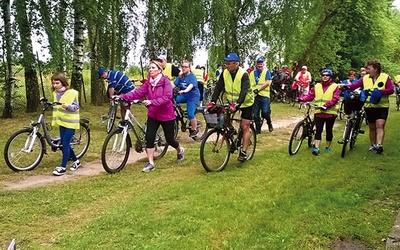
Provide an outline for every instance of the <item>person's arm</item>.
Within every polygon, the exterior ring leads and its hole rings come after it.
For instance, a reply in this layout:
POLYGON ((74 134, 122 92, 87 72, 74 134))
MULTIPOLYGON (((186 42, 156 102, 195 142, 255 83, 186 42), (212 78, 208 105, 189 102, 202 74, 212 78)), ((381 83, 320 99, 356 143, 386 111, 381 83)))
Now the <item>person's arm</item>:
POLYGON ((221 73, 214 89, 214 91, 212 95, 211 102, 216 102, 221 92, 224 91, 224 82, 223 73, 221 73))
POLYGON ((388 77, 388 80, 386 82, 385 89, 381 91, 382 93, 382 95, 389 95, 394 93, 394 86, 392 81, 390 77, 388 77))
POLYGON ((146 95, 147 95, 148 91, 149 80, 146 80, 141 86, 134 91, 131 91, 125 94, 122 94, 118 96, 123 99, 130 101, 135 100, 136 100, 140 99, 146 95))
POLYGON ((299 98, 300 101, 305 102, 309 102, 313 100, 314 100, 315 96, 315 88, 312 88, 308 93, 306 96, 303 96, 299 98))
POLYGON ((245 98, 248 92, 251 91, 250 84, 250 82, 249 77, 247 73, 244 73, 241 80, 241 89, 238 100, 237 101, 238 105, 242 104, 245 100, 245 98))
POLYGON ((348 84, 347 85, 343 84, 338 85, 341 86, 339 87, 346 86, 347 89, 352 90, 356 89, 363 86, 363 78, 360 78, 357 82, 348 84))

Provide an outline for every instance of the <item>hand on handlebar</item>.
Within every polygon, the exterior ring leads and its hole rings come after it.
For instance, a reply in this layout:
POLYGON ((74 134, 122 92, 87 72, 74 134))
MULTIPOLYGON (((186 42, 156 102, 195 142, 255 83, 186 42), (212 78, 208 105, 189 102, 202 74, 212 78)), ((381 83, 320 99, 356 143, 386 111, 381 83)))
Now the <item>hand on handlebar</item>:
POLYGON ((238 104, 237 103, 233 103, 231 104, 230 105, 230 110, 232 111, 236 111, 236 110, 238 106, 238 104))
POLYGON ((151 105, 151 101, 149 100, 145 100, 141 102, 146 106, 147 106, 151 105))
POLYGON ((211 102, 207 105, 206 110, 208 111, 212 109, 215 105, 215 102, 211 102))

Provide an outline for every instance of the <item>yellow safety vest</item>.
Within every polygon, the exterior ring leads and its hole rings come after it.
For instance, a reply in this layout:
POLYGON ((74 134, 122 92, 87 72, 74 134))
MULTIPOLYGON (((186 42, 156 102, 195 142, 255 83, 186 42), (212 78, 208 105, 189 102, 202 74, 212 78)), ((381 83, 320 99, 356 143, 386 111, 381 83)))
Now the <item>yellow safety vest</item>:
POLYGON ((163 70, 163 74, 169 77, 169 79, 172 79, 172 64, 170 63, 166 63, 166 65, 164 69, 163 70))
MULTIPOLYGON (((255 78, 254 71, 251 72, 249 77, 250 79, 251 89, 254 90, 257 88, 257 84, 255 78)), ((259 92, 258 95, 270 98, 270 85, 267 86, 267 87, 259 92)), ((260 78, 259 79, 258 85, 262 86, 265 82, 266 74, 267 70, 265 69, 264 69, 261 74, 260 78)))
MULTIPOLYGON (((65 109, 60 105, 56 105, 53 107, 53 111, 52 126, 57 127, 57 126, 61 126, 72 129, 79 129, 80 127, 80 120, 79 109, 75 111, 72 111, 65 109)), ((72 89, 68 89, 62 96, 58 102, 63 103, 72 104, 75 99, 78 100, 78 91, 72 89)), ((54 101, 57 101, 55 92, 53 92, 54 101)))
POLYGON ((192 71, 191 69, 192 73, 196 76, 198 82, 202 82, 203 84, 204 80, 203 75, 204 71, 201 69, 193 69, 192 71))
MULTIPOLYGON (((378 88, 380 90, 384 90, 386 87, 386 83, 389 77, 390 76, 385 73, 381 73, 376 80, 374 84, 373 81, 369 74, 365 75, 363 78, 363 88, 366 90, 371 90, 371 92, 374 88, 378 88), (380 87, 378 85, 381 81, 384 85, 380 87)), ((380 102, 377 104, 372 104, 370 101, 370 97, 369 94, 364 105, 365 108, 389 108, 389 99, 387 95, 386 96, 382 95, 380 102)))
MULTIPOLYGON (((225 87, 225 91, 226 97, 229 102, 234 103, 238 100, 241 89, 241 80, 243 75, 246 71, 243 68, 239 67, 235 77, 234 81, 232 81, 232 77, 229 71, 225 69, 223 72, 224 83, 225 87)), ((253 92, 249 89, 244 101, 240 106, 240 108, 244 108, 252 106, 254 102, 254 99, 253 92)))
MULTIPOLYGON (((338 86, 336 83, 332 84, 327 88, 325 92, 323 91, 323 87, 321 83, 319 83, 315 85, 314 89, 315 93, 315 97, 314 101, 318 107, 322 107, 325 103, 332 100, 334 93, 334 92, 338 86)), ((315 110, 315 114, 320 113, 324 113, 328 114, 337 115, 338 105, 339 104, 335 104, 324 111, 319 109, 315 110)))

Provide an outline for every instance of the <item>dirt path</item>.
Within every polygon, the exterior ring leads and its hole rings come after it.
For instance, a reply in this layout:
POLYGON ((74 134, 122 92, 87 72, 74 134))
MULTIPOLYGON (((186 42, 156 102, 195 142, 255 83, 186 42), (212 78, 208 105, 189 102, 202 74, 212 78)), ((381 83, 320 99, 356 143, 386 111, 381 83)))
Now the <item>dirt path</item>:
MULTIPOLYGON (((73 172, 67 170, 67 174, 60 176, 54 176, 50 174, 46 175, 42 175, 28 176, 17 182, 11 182, 5 183, 5 190, 21 190, 31 188, 39 187, 54 183, 58 183, 67 181, 82 177, 89 176, 97 175, 105 171, 102 166, 100 161, 95 161, 93 162, 85 162, 82 167, 78 170, 73 172)), ((294 116, 283 120, 277 120, 273 122, 274 128, 273 133, 279 133, 279 129, 293 127, 299 121, 299 117, 294 116)), ((133 163, 141 159, 146 158, 146 153, 138 153, 133 149, 132 149, 128 163, 133 163)), ((179 139, 183 145, 184 144, 196 143, 188 137, 183 137, 179 139)), ((262 128, 265 133, 269 133, 268 128, 265 123, 262 128)))

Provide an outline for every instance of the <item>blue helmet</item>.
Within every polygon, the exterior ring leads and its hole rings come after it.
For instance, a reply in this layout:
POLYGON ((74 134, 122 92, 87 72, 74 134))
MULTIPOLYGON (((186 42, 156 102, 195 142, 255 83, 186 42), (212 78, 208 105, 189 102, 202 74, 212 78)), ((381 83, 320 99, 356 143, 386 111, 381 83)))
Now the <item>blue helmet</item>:
POLYGON ((330 76, 331 78, 333 74, 332 70, 328 69, 324 69, 321 71, 321 75, 325 73, 328 73, 330 76))

